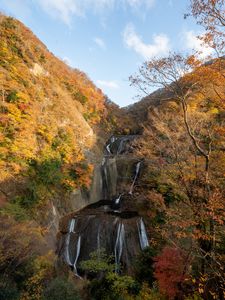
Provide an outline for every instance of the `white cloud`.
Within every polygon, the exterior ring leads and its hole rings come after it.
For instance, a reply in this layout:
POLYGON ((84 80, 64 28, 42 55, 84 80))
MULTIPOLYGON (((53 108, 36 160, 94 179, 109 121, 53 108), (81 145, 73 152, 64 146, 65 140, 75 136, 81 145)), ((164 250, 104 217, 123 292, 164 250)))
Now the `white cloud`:
POLYGON ((130 7, 137 8, 143 6, 147 7, 145 8, 150 8, 154 5, 155 1, 156 0, 125 0, 126 4, 130 6, 130 7))
POLYGON ((97 85, 104 87, 106 87, 112 89, 119 89, 119 84, 115 81, 109 81, 101 80, 97 80, 97 85))
POLYGON ((204 44, 200 39, 197 38, 198 34, 192 31, 184 31, 182 39, 184 40, 184 44, 186 48, 186 49, 191 50, 197 51, 199 53, 199 57, 202 59, 203 59, 211 55, 213 51, 213 49, 204 44))
POLYGON ((0 3, 1 8, 0 9, 1 10, 5 13, 7 14, 7 12, 8 12, 13 15, 20 19, 26 19, 30 16, 32 12, 30 7, 29 4, 29 0, 17 0, 13 1, 5 0, 1 0, 0 3))
POLYGON ((128 48, 132 49, 140 55, 145 59, 152 59, 150 58, 166 55, 169 53, 170 49, 170 41, 167 35, 163 34, 154 35, 152 44, 145 44, 140 36, 138 36, 132 24, 129 24, 125 29, 123 35, 124 41, 128 48))
POLYGON ((144 10, 149 9, 154 5, 155 0, 37 0, 38 3, 45 12, 49 14, 53 17, 59 19, 68 25, 70 25, 73 16, 85 16, 86 11, 90 11, 96 13, 101 13, 107 11, 109 11, 122 6, 129 7, 133 9, 143 8, 144 10))
POLYGON ((82 16, 82 10, 78 2, 80 1, 70 0, 38 0, 38 2, 43 10, 47 13, 56 18, 58 18, 68 25, 70 24, 72 15, 76 14, 77 15, 82 16))
POLYGON ((105 50, 106 48, 106 46, 104 40, 100 39, 102 38, 97 37, 93 39, 97 46, 98 45, 101 49, 105 50))

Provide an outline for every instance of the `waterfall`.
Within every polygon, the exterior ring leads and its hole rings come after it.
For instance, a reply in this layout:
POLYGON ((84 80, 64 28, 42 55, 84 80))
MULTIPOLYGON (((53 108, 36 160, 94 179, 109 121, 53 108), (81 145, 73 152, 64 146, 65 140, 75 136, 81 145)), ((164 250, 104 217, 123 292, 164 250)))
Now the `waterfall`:
POLYGON ((98 259, 100 259, 100 252, 101 248, 100 239, 100 225, 98 226, 97 241, 97 247, 98 259))
POLYGON ((115 246, 114 252, 115 254, 115 272, 117 272, 118 274, 119 270, 120 261, 122 254, 124 241, 125 235, 124 224, 122 224, 120 223, 117 230, 117 234, 115 246))
POLYGON ((76 222, 76 219, 73 218, 70 222, 69 229, 69 233, 75 232, 74 231, 75 226, 76 222))
POLYGON ((136 166, 135 176, 130 189, 129 194, 132 195, 134 186, 136 181, 139 174, 141 163, 142 162, 138 162, 136 166))
POLYGON ((106 149, 109 155, 110 154, 111 156, 112 153, 110 147, 111 144, 108 144, 106 147, 106 149))
POLYGON ((137 224, 138 228, 139 239, 141 248, 142 250, 146 248, 147 247, 149 247, 149 243, 148 241, 147 234, 146 230, 145 225, 142 218, 141 218, 137 224))
POLYGON ((115 204, 117 204, 117 206, 120 202, 122 195, 121 193, 118 198, 115 200, 115 204))
POLYGON ((120 141, 119 146, 117 150, 117 155, 121 154, 123 152, 125 143, 127 141, 128 141, 130 140, 126 137, 122 137, 120 141))
POLYGON ((64 256, 66 261, 68 265, 73 266, 73 262, 72 264, 69 251, 70 241, 70 235, 73 231, 74 232, 75 225, 76 223, 76 218, 75 220, 74 218, 70 220, 69 227, 69 231, 66 236, 65 247, 65 251, 64 256))
POLYGON ((117 138, 113 136, 112 136, 109 141, 109 142, 106 146, 107 153, 108 155, 112 155, 113 154, 111 148, 112 144, 119 138, 117 138))
MULTIPOLYGON (((115 258, 114 265, 114 273, 128 273, 133 271, 132 260, 139 252, 149 246, 147 234, 144 221, 139 215, 136 207, 133 203, 132 197, 128 197, 128 193, 132 195, 137 183, 142 167, 142 159, 133 158, 132 154, 135 146, 129 144, 136 137, 131 135, 121 135, 117 137, 111 136, 105 145, 102 161, 98 167, 101 173, 101 177, 99 181, 95 181, 97 186, 99 182, 102 193, 97 202, 94 201, 72 215, 68 215, 60 224, 60 240, 57 250, 60 256, 65 263, 73 272, 75 276, 81 278, 80 262, 91 258, 90 254, 94 251, 97 257, 99 263, 101 259, 101 249, 105 249, 107 257, 113 254, 115 258), (68 222, 68 228, 65 228, 65 222, 68 222), (128 154, 127 156, 122 154, 128 154)), ((53 206, 53 216, 58 212, 53 206)), ((90 193, 94 194, 92 189, 90 193)))
POLYGON ((117 138, 114 136, 112 136, 110 140, 111 144, 115 142, 118 138, 117 138))
POLYGON ((106 200, 107 197, 108 191, 108 179, 107 164, 107 160, 104 156, 102 163, 102 188, 103 196, 106 200))
POLYGON ((81 236, 79 235, 77 243, 76 255, 73 267, 74 267, 74 272, 76 276, 80 277, 77 271, 77 262, 80 254, 81 242, 81 236))
POLYGON ((103 166, 104 166, 106 159, 104 156, 101 164, 103 166))
POLYGON ((55 207, 53 203, 52 205, 52 212, 54 217, 56 217, 57 216, 57 212, 55 207))

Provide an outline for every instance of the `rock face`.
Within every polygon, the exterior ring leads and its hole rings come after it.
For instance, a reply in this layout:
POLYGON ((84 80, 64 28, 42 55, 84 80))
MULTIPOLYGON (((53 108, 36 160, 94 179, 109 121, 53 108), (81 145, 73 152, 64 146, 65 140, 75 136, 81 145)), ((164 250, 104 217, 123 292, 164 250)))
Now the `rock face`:
POLYGON ((149 245, 145 225, 141 216, 135 210, 132 195, 141 170, 141 161, 129 154, 132 150, 131 144, 133 139, 137 138, 137 136, 124 136, 114 137, 113 135, 106 145, 104 156, 101 166, 101 176, 99 184, 102 190, 102 200, 88 206, 81 210, 62 219, 60 225, 60 232, 58 246, 58 255, 67 265, 71 267, 78 277, 80 273, 79 262, 89 259, 91 253, 97 250, 104 249, 108 255, 113 255, 115 262, 115 272, 124 272, 128 273, 132 272, 132 264, 134 259, 138 253, 149 245))

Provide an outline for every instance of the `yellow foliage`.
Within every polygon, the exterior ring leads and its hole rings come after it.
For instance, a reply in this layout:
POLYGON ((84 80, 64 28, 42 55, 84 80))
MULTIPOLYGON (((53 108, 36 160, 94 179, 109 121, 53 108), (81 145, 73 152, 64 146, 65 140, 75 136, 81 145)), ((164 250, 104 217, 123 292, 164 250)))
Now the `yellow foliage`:
POLYGON ((54 256, 52 252, 50 252, 46 255, 42 256, 38 256, 35 260, 33 264, 33 276, 28 279, 25 286, 25 290, 22 294, 20 298, 20 300, 41 300, 42 294, 47 280, 52 277, 53 271, 53 264, 54 256))

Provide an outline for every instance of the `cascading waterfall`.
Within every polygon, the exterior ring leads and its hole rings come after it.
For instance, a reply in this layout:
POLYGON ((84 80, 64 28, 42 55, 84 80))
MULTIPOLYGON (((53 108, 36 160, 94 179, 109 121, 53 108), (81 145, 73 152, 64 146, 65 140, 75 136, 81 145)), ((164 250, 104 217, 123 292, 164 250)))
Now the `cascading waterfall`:
POLYGON ((75 260, 73 265, 74 269, 74 272, 76 276, 80 277, 77 271, 77 264, 80 253, 81 243, 81 237, 80 234, 77 241, 76 254, 75 260))
POLYGON ((141 162, 138 162, 136 166, 135 176, 134 179, 130 188, 129 194, 132 195, 134 186, 140 171, 141 162))
POLYGON ((125 238, 125 233, 124 224, 119 223, 118 229, 117 230, 117 234, 115 246, 114 252, 115 256, 115 272, 119 272, 120 266, 120 262, 123 250, 123 246, 125 238))
POLYGON ((139 236, 140 245, 142 250, 143 250, 147 247, 149 247, 149 243, 148 241, 147 234, 146 230, 145 225, 142 218, 140 218, 140 219, 137 223, 138 230, 139 236))
POLYGON ((65 246, 65 259, 68 265, 73 266, 73 262, 72 264, 69 251, 70 243, 70 237, 72 232, 73 234, 76 222, 76 219, 73 218, 73 220, 72 218, 69 224, 69 230, 66 237, 65 246))
MULTIPOLYGON (((114 253, 115 259, 115 273, 121 272, 120 264, 123 266, 123 271, 128 271, 132 270, 132 258, 136 256, 139 252, 149 246, 146 229, 143 219, 139 217, 134 201, 126 194, 132 194, 139 175, 142 161, 137 162, 135 168, 131 184, 126 172, 125 177, 123 171, 131 171, 124 163, 126 156, 118 156, 122 154, 133 153, 127 148, 127 143, 133 140, 135 136, 122 136, 116 137, 112 136, 106 146, 103 159, 101 165, 101 182, 103 198, 98 202, 89 205, 85 208, 79 211, 75 212, 73 217, 70 221, 67 230, 64 226, 60 233, 63 235, 67 232, 61 241, 65 244, 59 247, 61 249, 59 254, 63 259, 73 270, 75 275, 80 278, 78 271, 78 265, 80 261, 89 259, 92 252, 96 250, 98 259, 100 259, 101 247, 106 251, 107 255, 114 253)), ((131 155, 128 159, 133 159, 131 155)))

